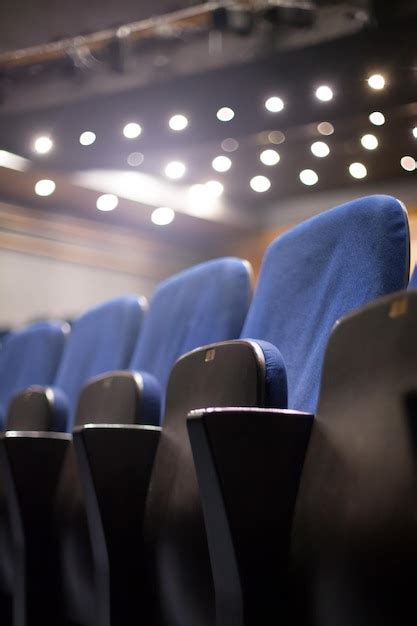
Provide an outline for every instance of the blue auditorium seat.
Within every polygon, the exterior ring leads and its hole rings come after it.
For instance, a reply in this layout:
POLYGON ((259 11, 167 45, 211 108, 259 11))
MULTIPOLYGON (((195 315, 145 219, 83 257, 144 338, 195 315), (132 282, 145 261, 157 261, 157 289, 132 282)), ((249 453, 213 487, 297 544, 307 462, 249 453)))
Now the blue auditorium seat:
POLYGON ((417 288, 417 266, 415 266, 412 274, 410 278, 409 284, 408 287, 409 289, 413 289, 417 288))
POLYGON ((36 323, 17 331, 10 332, 2 343, 0 350, 0 430, 4 429, 7 410, 13 396, 32 384, 47 385, 53 381, 65 344, 69 329, 67 324, 58 321, 56 322, 42 322, 36 323))

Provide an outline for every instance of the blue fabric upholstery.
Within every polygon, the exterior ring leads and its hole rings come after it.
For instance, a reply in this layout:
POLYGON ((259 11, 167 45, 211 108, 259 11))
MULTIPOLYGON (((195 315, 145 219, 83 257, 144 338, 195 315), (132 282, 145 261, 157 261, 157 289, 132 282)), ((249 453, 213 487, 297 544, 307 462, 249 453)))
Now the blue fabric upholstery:
POLYGON ((5 417, 8 405, 13 396, 33 384, 46 385, 51 383, 55 375, 64 347, 69 328, 67 324, 60 322, 39 322, 31 325, 21 330, 11 332, 3 342, 0 349, 0 393, 1 419, 0 428, 3 429, 5 424, 5 417))
POLYGON ((142 386, 142 391, 140 400, 141 402, 139 410, 140 414, 141 415, 146 417, 146 425, 152 425, 159 426, 160 422, 162 394, 162 390, 158 380, 152 375, 141 370, 142 386))
MULTIPOLYGON (((130 364, 131 369, 152 374, 159 382, 164 395, 171 368, 179 357, 192 349, 214 342, 237 338, 242 328, 251 298, 251 282, 248 264, 238 258, 228 257, 206 262, 183 271, 161 283, 156 290, 151 302, 136 349, 130 364)), ((164 400, 162 398, 162 412, 164 400)))
POLYGON ((265 364, 265 397, 264 406, 267 408, 283 408, 287 407, 287 377, 285 364, 282 355, 276 346, 263 340, 255 341, 262 351, 265 364))
POLYGON ((409 289, 413 289, 417 288, 417 265, 416 265, 411 276, 408 287, 409 289))
POLYGON ((59 389, 66 395, 69 413, 66 430, 72 431, 76 412, 78 395, 83 385, 92 377, 110 370, 127 369, 144 315, 143 307, 136 296, 126 296, 114 299, 91 309, 78 318, 73 324, 70 338, 65 349, 60 366, 54 381, 54 387, 59 389))
POLYGON ((323 213, 295 227, 274 241, 265 254, 255 295, 242 332, 242 338, 264 339, 279 348, 286 366, 288 382, 288 408, 315 412, 317 402, 324 351, 333 325, 342 316, 376 298, 405 287, 408 279, 408 225, 407 216, 400 201, 388 196, 369 196, 345 204, 323 213))

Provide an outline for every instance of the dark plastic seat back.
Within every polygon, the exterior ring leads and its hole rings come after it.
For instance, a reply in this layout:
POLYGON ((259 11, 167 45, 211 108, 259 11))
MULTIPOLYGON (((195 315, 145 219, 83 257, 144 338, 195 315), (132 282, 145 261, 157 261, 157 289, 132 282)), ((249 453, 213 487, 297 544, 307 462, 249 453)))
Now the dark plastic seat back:
POLYGON ((403 288, 407 285, 409 262, 409 240, 407 215, 400 201, 388 196, 369 196, 345 204, 325 212, 297 226, 275 240, 266 252, 254 298, 241 336, 266 340, 278 347, 286 364, 288 383, 288 408, 314 412, 317 404, 322 364, 326 345, 333 325, 343 315, 379 297, 403 288))
POLYGON ((403 292, 373 304, 341 321, 332 334, 326 353, 317 419, 314 424, 301 480, 293 531, 292 572, 294 579, 294 596, 290 605, 290 623, 299 626, 366 626, 370 625, 409 626, 415 623, 415 571, 417 560, 417 384, 417 292, 403 292))
POLYGON ((127 367, 133 351, 144 316, 144 300, 133 296, 124 296, 99 305, 86 312, 75 321, 72 328, 71 337, 65 349, 61 363, 53 385, 64 391, 68 399, 70 412, 67 430, 71 431, 74 424, 78 395, 84 383, 92 377, 107 371, 123 369, 127 367))
POLYGON ((0 349, 0 411, 2 416, 0 429, 4 427, 3 421, 11 398, 16 394, 32 384, 47 385, 51 384, 59 364, 69 330, 68 324, 58 321, 56 322, 38 322, 18 331, 11 332, 5 340, 0 349))

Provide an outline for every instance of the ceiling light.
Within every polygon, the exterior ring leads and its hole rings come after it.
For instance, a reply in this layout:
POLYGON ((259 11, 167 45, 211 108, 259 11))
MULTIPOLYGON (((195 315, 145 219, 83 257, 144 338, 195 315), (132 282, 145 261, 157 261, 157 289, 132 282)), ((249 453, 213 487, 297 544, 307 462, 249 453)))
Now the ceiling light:
POLYGON ((227 122, 232 120, 235 116, 235 112, 231 108, 227 107, 222 107, 217 111, 216 115, 218 120, 223 122, 227 122))
POLYGON ((161 207, 154 209, 151 215, 151 220, 155 225, 162 226, 170 224, 175 218, 175 213, 173 209, 166 207, 161 207))
POLYGON ((285 135, 283 132, 279 131, 272 131, 268 133, 268 141, 273 144, 278 145, 284 142, 285 140, 285 135))
POLYGON ((221 155, 214 158, 212 162, 212 167, 217 171, 223 173, 223 172, 227 172, 231 167, 232 166, 232 162, 230 158, 226 156, 221 155))
POLYGON ((34 150, 34 151, 38 153, 39 154, 45 154, 51 151, 51 150, 53 146, 53 142, 50 137, 46 136, 40 136, 35 139, 33 146, 34 150))
POLYGON ((372 134, 366 134, 361 137, 361 143, 364 148, 368 150, 375 150, 378 146, 378 140, 376 136, 372 134))
POLYGON ((373 125, 380 126, 384 124, 385 122, 385 117, 381 112, 377 111, 373 112, 369 115, 369 120, 373 125))
POLYGON ((329 148, 328 144, 322 141, 317 141, 313 143, 312 143, 310 148, 313 155, 320 158, 323 158, 328 156, 330 152, 330 148, 329 148))
POLYGON ((357 179, 362 179, 366 177, 367 175, 367 169, 364 164, 363 164, 359 162, 354 162, 349 165, 349 172, 351 176, 357 179))
POLYGON ((332 100, 333 96, 334 95, 332 90, 329 86, 325 85, 320 85, 316 90, 315 94, 316 98, 324 102, 328 102, 328 101, 332 100))
POLYGON ((123 129, 123 134, 126 138, 131 139, 137 138, 141 134, 142 130, 141 126, 139 124, 134 122, 129 122, 131 123, 126 124, 123 129))
POLYGON ((270 112, 275 113, 282 111, 284 108, 284 103, 282 99, 280 97, 276 96, 271 96, 266 100, 264 104, 266 109, 270 112))
POLYGON ((177 131, 181 131, 185 129, 188 125, 188 121, 187 117, 181 114, 177 114, 173 116, 172 116, 169 121, 169 126, 172 130, 177 131))
POLYGON ((403 169, 410 172, 415 170, 416 168, 416 162, 414 158, 410 156, 405 156, 401 158, 401 165, 403 169))
POLYGON ((414 138, 417 138, 417 126, 413 128, 412 131, 414 138))
POLYGON ((384 88, 385 84, 385 78, 380 74, 372 74, 367 80, 369 87, 370 87, 375 90, 381 90, 384 88))
POLYGON ((127 159, 128 165, 132 167, 136 167, 142 164, 144 160, 144 156, 142 153, 138 152, 134 152, 130 154, 129 155, 127 159))
POLYGON ((271 186, 271 182, 270 181, 267 177, 262 175, 260 175, 253 177, 250 181, 250 187, 256 192, 261 193, 265 192, 269 190, 271 186))
POLYGON ((165 173, 167 177, 172 179, 177 180, 183 177, 186 171, 186 167, 185 164, 179 161, 172 161, 167 164, 165 168, 165 173))
POLYGON ((214 180, 210 180, 205 183, 205 187, 211 197, 216 197, 216 198, 221 196, 224 190, 224 187, 222 183, 218 181, 214 180))
POLYGON ((271 166, 278 164, 280 160, 280 156, 278 152, 275 150, 271 149, 267 149, 262 151, 259 158, 264 165, 271 166))
POLYGON ((96 202, 96 206, 98 210, 106 212, 114 210, 118 205, 119 201, 117 196, 113 194, 104 194, 99 196, 96 202))
POLYGON ((329 122, 324 122, 318 123, 317 128, 318 132, 323 135, 328 136, 334 133, 334 126, 329 122))
POLYGON ((227 152, 233 152, 237 150, 239 146, 239 144, 237 140, 232 138, 226 138, 226 139, 222 141, 221 146, 222 149, 227 152))
POLYGON ((88 146, 93 144, 94 143, 96 139, 96 135, 94 132, 90 131, 86 131, 82 132, 79 138, 79 143, 84 146, 88 146))
POLYGON ((50 195, 55 191, 56 187, 56 185, 54 181, 49 179, 43 179, 38 181, 35 185, 35 192, 37 195, 45 197, 50 195))
POLYGON ((310 186, 314 185, 318 182, 319 178, 317 174, 314 170, 310 169, 303 169, 299 174, 300 181, 305 185, 310 186))

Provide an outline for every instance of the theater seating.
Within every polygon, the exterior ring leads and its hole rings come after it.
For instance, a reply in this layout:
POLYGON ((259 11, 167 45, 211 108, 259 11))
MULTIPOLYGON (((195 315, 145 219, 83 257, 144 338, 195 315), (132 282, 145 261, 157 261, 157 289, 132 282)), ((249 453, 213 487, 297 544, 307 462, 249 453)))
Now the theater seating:
MULTIPOLYGON (((37 623, 49 602, 54 611, 59 600, 45 585, 41 572, 48 572, 52 578, 57 570, 54 546, 56 524, 65 530, 79 496, 77 490, 67 492, 68 477, 77 473, 69 434, 65 435, 73 423, 78 393, 83 383, 92 375, 114 368, 127 367, 144 316, 144 301, 134 296, 126 296, 101 304, 83 314, 74 323, 52 386, 48 387, 33 386, 15 396, 8 411, 7 429, 16 431, 12 437, 8 433, 3 440, 2 472, 6 480, 6 491, 13 521, 12 529, 13 577, 12 592, 14 609, 14 624, 37 623), (38 431, 56 430, 58 432, 41 435, 38 431)), ((50 378, 39 382, 52 382, 50 378)), ((47 625, 47 619, 41 621, 47 625)))
MULTIPOLYGON (((158 624, 212 625, 216 612, 218 623, 260 624, 279 620, 278 608, 285 593, 283 566, 288 549, 292 514, 304 455, 312 423, 312 414, 316 409, 325 348, 332 328, 340 317, 378 297, 405 287, 408 280, 409 249, 407 215, 398 200, 384 196, 372 196, 346 204, 324 213, 296 227, 272 243, 265 256, 254 298, 242 334, 247 337, 266 339, 277 345, 281 353, 280 378, 274 373, 276 384, 287 375, 289 413, 254 411, 207 411, 194 416, 189 425, 210 551, 211 568, 208 557, 199 494, 185 431, 184 414, 174 411, 166 416, 166 438, 162 435, 150 487, 147 515, 148 540, 152 545, 153 588, 157 592, 158 624), (186 512, 187 537, 175 526, 186 512), (164 454, 178 460, 168 476, 164 454), (261 575, 272 568, 275 576, 261 575), (280 489, 283 497, 274 499, 280 489), (259 511, 259 519, 250 513, 259 511)), ((188 384, 199 389, 207 376, 206 349, 180 360, 171 375, 178 389, 185 384, 183 376, 187 371, 188 384)), ((242 384, 236 383, 238 393, 228 406, 271 407, 268 395, 268 359, 261 358, 252 377, 258 386, 254 396, 242 397, 242 384)), ((211 389, 200 406, 227 406, 219 401, 220 388, 233 386, 234 363, 243 361, 235 346, 236 353, 229 363, 218 389, 211 389)), ((211 366, 222 370, 232 343, 210 348, 216 353, 211 366)))
POLYGON ((414 267, 414 270, 410 278, 408 288, 411 289, 417 288, 417 267, 414 267))

